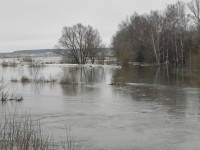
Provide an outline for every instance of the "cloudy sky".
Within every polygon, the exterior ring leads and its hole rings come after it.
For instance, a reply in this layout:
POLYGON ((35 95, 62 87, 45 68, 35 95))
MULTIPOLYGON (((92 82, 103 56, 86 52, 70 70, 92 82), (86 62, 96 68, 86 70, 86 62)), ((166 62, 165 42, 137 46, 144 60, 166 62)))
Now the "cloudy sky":
MULTIPOLYGON (((57 42, 61 34, 62 26, 71 26, 77 23, 81 23, 84 25, 90 25, 98 29, 101 35, 104 42, 109 46, 110 41, 112 36, 115 32, 117 30, 118 24, 128 16, 132 14, 136 11, 139 13, 147 13, 151 10, 163 10, 167 4, 175 3, 178 0, 0 0, 0 52, 5 52, 17 50, 28 49, 38 49, 53 48, 57 42)), ((188 2, 190 0, 184 0, 184 2, 188 2)))

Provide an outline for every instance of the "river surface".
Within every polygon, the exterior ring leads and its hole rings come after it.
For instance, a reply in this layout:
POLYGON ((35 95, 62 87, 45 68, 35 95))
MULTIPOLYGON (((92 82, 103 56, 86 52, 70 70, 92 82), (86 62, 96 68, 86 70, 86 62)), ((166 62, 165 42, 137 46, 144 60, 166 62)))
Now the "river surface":
POLYGON ((23 96, 24 100, 20 102, 9 102, 0 104, 0 110, 28 110, 32 116, 38 116, 43 123, 46 130, 55 136, 58 141, 64 137, 66 127, 71 128, 76 139, 80 144, 83 149, 128 150, 200 150, 200 72, 196 71, 191 71, 181 68, 175 68, 167 66, 156 67, 140 66, 132 66, 128 68, 123 68, 112 66, 97 66, 57 65, 47 65, 43 67, 30 67, 24 66, 0 68, 2 81, 0 83, 5 85, 5 91, 23 96), (56 79, 57 83, 31 83, 12 82, 9 80, 21 80, 21 76, 26 76, 32 79, 56 79), (64 76, 72 77, 77 83, 72 85, 60 84, 59 82, 64 76))

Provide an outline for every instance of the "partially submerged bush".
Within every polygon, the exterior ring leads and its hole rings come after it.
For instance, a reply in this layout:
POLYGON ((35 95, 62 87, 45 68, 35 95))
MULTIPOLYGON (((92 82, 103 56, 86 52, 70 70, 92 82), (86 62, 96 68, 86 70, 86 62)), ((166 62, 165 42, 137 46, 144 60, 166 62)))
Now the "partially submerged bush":
POLYGON ((37 79, 32 80, 36 83, 56 83, 58 81, 54 78, 50 77, 49 79, 45 79, 44 77, 41 77, 37 79))
POLYGON ((4 62, 6 61, 2 62, 1 66, 2 64, 2 67, 17 67, 17 63, 15 62, 4 62))
POLYGON ((9 67, 9 66, 8 62, 2 62, 1 66, 2 64, 2 67, 9 67))
POLYGON ((15 62, 10 62, 9 66, 12 67, 17 67, 17 63, 15 62))
POLYGON ((38 63, 32 62, 27 65, 30 67, 44 67, 44 64, 42 63, 38 63))
POLYGON ((32 81, 27 77, 25 76, 22 76, 21 81, 23 83, 27 83, 32 81))
POLYGON ((31 79, 26 76, 22 76, 21 79, 22 80, 18 80, 13 78, 9 81, 14 82, 20 82, 24 84, 27 83, 57 83, 57 79, 51 77, 48 79, 46 79, 43 77, 32 79, 31 79))
POLYGON ((31 57, 27 56, 28 57, 24 57, 23 60, 25 62, 34 62, 34 61, 31 57))
POLYGON ((8 95, 9 97, 8 92, 5 92, 5 94, 3 90, 1 93, 1 100, 2 102, 6 102, 8 99, 8 95))
POLYGON ((9 81, 14 82, 18 82, 18 80, 14 78, 10 78, 12 79, 9 81))
POLYGON ((126 84, 126 83, 123 77, 117 77, 119 78, 114 78, 111 84, 110 85, 123 86, 127 85, 126 84))
POLYGON ((2 102, 6 102, 10 100, 11 101, 16 100, 14 101, 19 102, 23 100, 23 97, 17 94, 12 93, 14 94, 10 94, 7 90, 7 92, 2 91, 0 95, 1 95, 1 100, 2 102))
POLYGON ((72 76, 65 76, 61 79, 60 84, 65 84, 69 85, 76 84, 76 79, 72 76))

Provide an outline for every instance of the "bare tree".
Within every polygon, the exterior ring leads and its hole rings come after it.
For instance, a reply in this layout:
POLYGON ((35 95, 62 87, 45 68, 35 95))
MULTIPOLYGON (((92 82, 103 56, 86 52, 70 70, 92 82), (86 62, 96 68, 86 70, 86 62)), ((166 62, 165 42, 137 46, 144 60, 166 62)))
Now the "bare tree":
POLYGON ((186 50, 186 45, 188 38, 188 30, 187 32, 188 26, 188 18, 185 12, 185 4, 181 2, 177 2, 176 4, 168 5, 164 12, 163 18, 164 20, 163 21, 161 33, 161 42, 160 40, 161 54, 162 62, 168 63, 179 64, 183 64, 185 60, 185 57, 184 59, 187 49, 186 50))
POLYGON ((89 25, 87 30, 86 37, 86 42, 88 45, 87 44, 88 48, 88 55, 90 59, 92 64, 94 64, 95 59, 97 54, 100 50, 100 48, 103 48, 103 45, 100 43, 102 43, 100 35, 98 31, 98 30, 95 29, 95 30, 90 26, 89 25))
POLYGON ((162 24, 162 20, 163 20, 161 16, 158 11, 152 11, 149 17, 150 29, 150 36, 152 43, 153 49, 156 59, 158 65, 160 65, 160 58, 161 60, 160 55, 161 57, 160 50, 160 40, 162 24))
POLYGON ((192 14, 191 18, 192 18, 195 24, 197 25, 199 31, 200 29, 200 1, 198 0, 194 0, 188 3, 188 7, 190 10, 192 14))
POLYGON ((122 65, 126 65, 129 63, 127 62, 132 62, 133 60, 134 53, 133 48, 133 44, 131 36, 131 32, 129 32, 130 24, 129 20, 125 20, 127 21, 123 21, 119 26, 119 29, 115 35, 113 36, 112 43, 113 48, 119 63, 120 62, 122 65))
POLYGON ((178 65, 185 63, 185 57, 189 50, 188 44, 191 39, 189 28, 188 19, 185 8, 185 3, 181 2, 177 2, 176 4, 172 4, 168 5, 166 9, 163 12, 153 11, 148 15, 147 14, 139 15, 136 13, 130 17, 130 20, 122 22, 119 29, 114 36, 112 41, 112 45, 118 59, 121 63, 125 64, 132 61, 145 62, 157 62, 158 66, 161 63, 169 63, 178 65))
POLYGON ((112 40, 112 45, 118 59, 123 65, 127 65, 130 62, 146 62, 151 61, 155 59, 155 56, 153 52, 149 47, 151 47, 152 43, 149 35, 150 35, 150 25, 147 15, 139 15, 136 13, 131 16, 129 20, 124 21, 120 24, 119 29, 115 35, 112 40))
POLYGON ((81 24, 77 24, 71 27, 64 27, 62 33, 61 37, 58 42, 58 46, 59 48, 56 52, 62 56, 72 59, 73 62, 79 64, 85 64, 89 56, 95 57, 96 55, 97 49, 100 47, 101 43, 100 36, 98 31, 93 29, 91 26, 86 27, 81 24))

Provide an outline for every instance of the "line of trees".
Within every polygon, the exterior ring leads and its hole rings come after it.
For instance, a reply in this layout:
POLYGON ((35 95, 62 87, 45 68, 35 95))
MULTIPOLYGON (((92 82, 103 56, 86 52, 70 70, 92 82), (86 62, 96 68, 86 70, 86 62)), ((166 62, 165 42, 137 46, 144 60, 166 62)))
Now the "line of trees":
POLYGON ((113 37, 112 42, 112 46, 116 54, 118 60, 121 64, 125 65, 131 62, 137 61, 138 62, 155 62, 159 65, 162 63, 180 64, 191 63, 193 57, 197 55, 200 50, 200 0, 194 0, 187 4, 180 2, 175 3, 177 4, 172 4, 168 5, 164 11, 152 11, 148 14, 138 15, 140 14, 135 13, 120 24, 117 32, 113 37), (191 14, 187 14, 187 10, 189 10, 191 14))
MULTIPOLYGON (((165 10, 161 11, 152 11, 148 14, 142 14, 142 15, 135 13, 130 17, 127 17, 125 21, 122 21, 119 26, 118 30, 112 39, 112 47, 116 55, 117 59, 122 65, 126 65, 132 62, 145 62, 156 63, 159 65, 162 63, 167 63, 179 65, 180 64, 182 65, 186 63, 191 65, 199 63, 200 45, 200 0, 194 0, 186 4, 187 3, 182 2, 177 2, 177 3, 168 5, 165 10), (189 9, 189 13, 187 13, 189 9)), ((90 26, 85 26, 81 24, 77 24, 73 26, 67 26, 63 28, 61 37, 58 42, 57 49, 57 54, 58 54, 74 63, 81 64, 85 64, 89 59, 93 64, 96 58, 99 51, 103 46, 101 38, 98 30, 90 26)))

